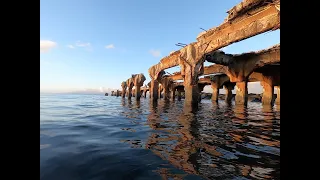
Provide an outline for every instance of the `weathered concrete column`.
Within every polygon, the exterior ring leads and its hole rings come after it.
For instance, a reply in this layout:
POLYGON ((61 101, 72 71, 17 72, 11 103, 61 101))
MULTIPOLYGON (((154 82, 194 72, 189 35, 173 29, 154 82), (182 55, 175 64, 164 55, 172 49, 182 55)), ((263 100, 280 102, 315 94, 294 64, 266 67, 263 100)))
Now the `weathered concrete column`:
POLYGON ((211 82, 212 92, 212 98, 211 98, 213 102, 218 102, 219 94, 219 85, 215 82, 211 82))
POLYGON ((241 82, 237 82, 236 85, 236 91, 235 104, 243 105, 247 105, 248 97, 248 92, 247 81, 243 81, 241 82))
POLYGON ((273 82, 271 78, 264 78, 264 81, 261 81, 260 83, 263 88, 262 104, 265 105, 273 105, 274 88, 273 82))
POLYGON ((206 84, 204 84, 198 83, 199 97, 199 101, 198 99, 199 103, 200 103, 202 99, 201 95, 204 88, 206 84))
POLYGON ((172 82, 171 78, 167 76, 163 76, 160 81, 162 89, 161 87, 162 90, 163 88, 163 96, 165 100, 169 100, 170 92, 170 87, 172 83, 172 82))
POLYGON ((275 86, 277 90, 277 94, 276 103, 278 105, 280 105, 280 86, 275 86))
POLYGON ((225 102, 229 104, 232 102, 232 96, 233 98, 232 90, 234 89, 235 83, 228 82, 230 83, 226 83, 224 86, 225 92, 225 102))
POLYGON ((134 83, 133 85, 133 81, 132 78, 129 78, 126 82, 128 89, 128 93, 127 91, 128 94, 127 95, 128 99, 131 99, 132 95, 132 90, 134 83))
POLYGON ((193 105, 197 105, 199 101, 199 93, 200 95, 198 85, 186 85, 184 86, 185 92, 185 102, 188 103, 192 104, 193 105))
POLYGON ((181 92, 181 90, 177 90, 177 96, 179 101, 180 101, 182 96, 181 95, 182 90, 181 92))
POLYGON ((141 96, 141 86, 137 85, 136 87, 135 85, 135 96, 136 100, 140 100, 141 96))
POLYGON ((124 80, 121 84, 122 90, 122 98, 125 98, 126 93, 127 85, 125 81, 124 80))
POLYGON ((163 89, 161 84, 159 84, 158 93, 158 98, 161 99, 161 94, 163 89))
POLYGON ((133 96, 133 92, 135 91, 131 88, 129 88, 129 97, 128 98, 134 97, 133 96))
POLYGON ((179 59, 179 63, 181 70, 181 74, 183 78, 184 82, 183 81, 185 92, 185 103, 190 104, 190 102, 192 106, 198 106, 199 98, 200 92, 199 94, 199 89, 198 85, 199 75, 203 74, 204 71, 203 66, 204 60, 203 56, 204 52, 207 47, 208 46, 199 46, 195 43, 192 43, 187 46, 181 49, 180 52, 179 59))
POLYGON ((174 101, 175 101, 176 91, 176 89, 174 88, 172 89, 171 90, 171 100, 174 101))
POLYGON ((228 76, 224 74, 220 74, 222 75, 215 75, 212 77, 210 77, 211 84, 212 90, 213 91, 212 94, 212 102, 218 102, 219 98, 219 90, 224 84, 229 82, 229 80, 230 80, 228 76))
POLYGON ((137 101, 139 101, 141 96, 141 88, 143 85, 145 80, 146 80, 145 76, 141 73, 139 74, 134 74, 133 73, 132 78, 135 88, 134 96, 137 101))
POLYGON ((151 80, 150 94, 151 98, 151 99, 156 100, 158 99, 159 83, 157 80, 151 80))
POLYGON ((143 92, 144 98, 146 98, 147 92, 147 90, 144 90, 143 92))

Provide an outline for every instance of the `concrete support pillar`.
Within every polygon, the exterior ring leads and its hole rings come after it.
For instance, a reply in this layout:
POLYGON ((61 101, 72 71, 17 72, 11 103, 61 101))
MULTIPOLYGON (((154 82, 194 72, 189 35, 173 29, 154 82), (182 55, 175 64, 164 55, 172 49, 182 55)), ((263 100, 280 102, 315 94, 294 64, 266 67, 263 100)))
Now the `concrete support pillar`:
POLYGON ((202 96, 202 92, 205 86, 205 84, 198 84, 199 96, 199 101, 198 99, 199 103, 200 103, 202 99, 201 94, 202 96))
POLYGON ((247 105, 248 97, 248 92, 247 81, 243 81, 241 82, 237 82, 236 85, 236 91, 235 104, 243 105, 247 105))
POLYGON ((125 98, 126 93, 127 85, 126 81, 124 81, 121 83, 122 91, 122 95, 121 93, 122 98, 125 98))
POLYGON ((159 85, 158 94, 158 98, 161 99, 161 97, 162 87, 160 83, 159 85))
POLYGON ((265 80, 260 82, 262 87, 263 87, 263 91, 262 104, 265 105, 273 105, 274 90, 274 86, 271 78, 265 78, 263 79, 265 80))
POLYGON ((126 82, 128 89, 127 95, 128 99, 131 99, 132 95, 132 89, 134 85, 133 82, 132 78, 129 78, 126 82))
POLYGON ((177 90, 177 95, 179 102, 181 99, 182 95, 181 94, 181 90, 177 90))
POLYGON ((169 100, 170 98, 169 99, 170 93, 170 91, 168 85, 164 84, 163 87, 163 97, 165 100, 169 100))
POLYGON ((174 101, 175 101, 176 91, 176 89, 174 87, 171 91, 171 100, 174 101))
POLYGON ((131 88, 129 85, 128 90, 128 99, 131 99, 132 95, 132 87, 133 89, 132 85, 131 88))
POLYGON ((122 88, 122 98, 125 98, 126 92, 126 87, 124 88, 122 88))
POLYGON ((179 64, 181 71, 181 77, 182 75, 184 81, 185 97, 185 105, 194 107, 198 107, 199 97, 199 89, 198 85, 199 75, 203 74, 204 72, 204 67, 203 69, 204 63, 202 56, 203 58, 203 53, 207 47, 201 46, 196 45, 198 44, 192 43, 185 47, 180 50, 179 60, 179 64))
POLYGON ((135 97, 135 89, 133 89, 131 93, 132 93, 132 97, 135 97))
POLYGON ((211 98, 213 102, 218 102, 219 94, 219 87, 217 83, 213 82, 211 82, 211 86, 213 91, 212 92, 212 98, 211 98))
POLYGON ((186 85, 184 86, 185 94, 185 102, 192 105, 193 106, 198 105, 199 99, 199 93, 200 95, 198 85, 186 85))
POLYGON ((232 91, 234 88, 235 84, 233 83, 227 83, 224 85, 225 93, 226 93, 225 96, 225 102, 229 104, 232 102, 232 98, 233 96, 232 91))
POLYGON ((158 99, 159 83, 157 80, 151 80, 151 84, 150 93, 151 99, 156 100, 158 99))
POLYGON ((277 91, 277 95, 276 102, 277 105, 280 105, 280 86, 275 86, 277 91))
POLYGON ((143 92, 144 98, 146 98, 147 92, 147 90, 144 90, 143 92))
POLYGON ((136 100, 140 100, 141 94, 141 84, 140 86, 139 84, 135 86, 135 98, 136 100))

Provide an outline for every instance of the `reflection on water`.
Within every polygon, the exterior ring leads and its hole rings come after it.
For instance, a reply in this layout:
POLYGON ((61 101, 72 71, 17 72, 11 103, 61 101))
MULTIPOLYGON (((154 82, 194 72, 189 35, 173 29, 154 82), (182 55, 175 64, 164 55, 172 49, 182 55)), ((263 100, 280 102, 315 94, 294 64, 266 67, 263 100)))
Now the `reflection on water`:
POLYGON ((174 102, 162 100, 156 101, 145 99, 138 101, 112 97, 73 96, 55 97, 44 96, 41 100, 40 143, 40 179, 47 179, 181 179, 280 179, 280 106, 270 107, 264 107, 259 103, 251 103, 247 106, 226 105, 223 101, 214 104, 209 100, 203 100, 197 109, 185 105, 183 100, 174 102))
MULTIPOLYGON (((150 127, 155 130, 149 138, 146 144, 146 148, 185 172, 198 175, 204 178, 213 179, 253 178, 258 179, 275 179, 279 178, 280 166, 280 113, 274 111, 272 107, 265 107, 258 109, 259 104, 255 104, 249 108, 244 106, 230 106, 220 103, 217 104, 203 103, 199 106, 199 109, 190 114, 190 107, 184 106, 182 110, 179 105, 168 102, 160 101, 158 107, 153 106, 150 110, 148 121, 150 127)), ((164 177, 167 171, 161 171, 161 176, 164 177)), ((172 174, 168 173, 168 177, 172 177, 172 174)))

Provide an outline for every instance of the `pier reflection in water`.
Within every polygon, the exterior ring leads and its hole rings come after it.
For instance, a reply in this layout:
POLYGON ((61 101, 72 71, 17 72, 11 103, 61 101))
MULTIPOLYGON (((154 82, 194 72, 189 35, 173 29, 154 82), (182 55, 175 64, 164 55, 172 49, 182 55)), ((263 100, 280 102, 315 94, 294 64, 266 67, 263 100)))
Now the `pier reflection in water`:
POLYGON ((162 168, 156 171, 165 179, 170 178, 182 178, 187 174, 194 174, 206 179, 227 179, 231 178, 254 179, 280 179, 280 107, 263 107, 257 103, 249 103, 248 107, 243 106, 227 105, 222 102, 213 105, 210 101, 204 101, 200 104, 198 109, 191 109, 184 105, 182 101, 171 102, 163 100, 156 102, 150 101, 149 109, 150 113, 147 117, 147 124, 153 129, 145 144, 145 148, 150 150, 155 154, 168 162, 175 167, 184 171, 186 174, 173 173, 168 169, 162 168))

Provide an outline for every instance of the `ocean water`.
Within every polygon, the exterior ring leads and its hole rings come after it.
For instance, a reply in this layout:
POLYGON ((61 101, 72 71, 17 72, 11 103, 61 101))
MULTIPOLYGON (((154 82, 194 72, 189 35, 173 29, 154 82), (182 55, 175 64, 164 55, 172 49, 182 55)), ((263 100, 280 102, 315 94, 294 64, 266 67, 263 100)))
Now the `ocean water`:
POLYGON ((202 100, 198 109, 193 112, 186 108, 183 101, 168 102, 160 99, 157 103, 150 102, 149 98, 142 98, 140 102, 119 97, 99 95, 53 94, 40 94, 40 180, 92 180, 171 179, 280 179, 280 106, 270 107, 262 107, 261 103, 249 102, 247 107, 233 105, 229 106, 222 101, 214 105, 210 100, 202 100))

